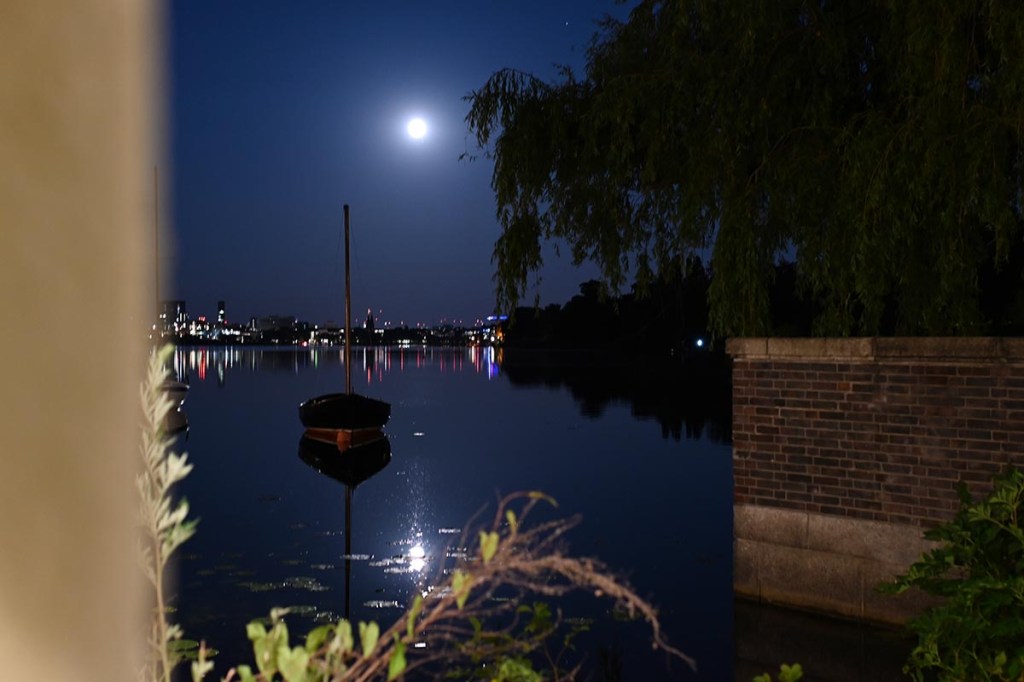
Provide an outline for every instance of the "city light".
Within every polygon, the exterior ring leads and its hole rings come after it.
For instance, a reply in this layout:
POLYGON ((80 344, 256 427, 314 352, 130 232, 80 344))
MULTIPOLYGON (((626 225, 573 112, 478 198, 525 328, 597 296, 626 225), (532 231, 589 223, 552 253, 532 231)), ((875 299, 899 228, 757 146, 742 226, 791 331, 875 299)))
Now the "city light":
MULTIPOLYGON (((216 344, 293 346, 303 348, 343 346, 346 342, 346 331, 335 322, 319 323, 306 322, 294 316, 276 315, 249 318, 248 323, 230 323, 224 312, 224 302, 219 300, 216 317, 188 314, 184 300, 162 301, 154 324, 146 331, 150 339, 160 338, 181 345, 204 344, 212 341, 216 344)), ((365 322, 351 329, 352 345, 382 347, 461 347, 496 347, 504 344, 505 326, 508 315, 490 315, 465 328, 459 319, 443 318, 435 327, 419 322, 411 327, 402 322, 397 327, 383 316, 383 310, 369 311, 365 322)))

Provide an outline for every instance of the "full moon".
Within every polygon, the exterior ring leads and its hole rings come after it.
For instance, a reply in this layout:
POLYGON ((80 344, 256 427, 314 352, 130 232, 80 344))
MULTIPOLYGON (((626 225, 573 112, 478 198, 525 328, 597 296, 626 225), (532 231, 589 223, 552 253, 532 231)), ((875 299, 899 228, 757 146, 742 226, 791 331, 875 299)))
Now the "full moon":
POLYGON ((407 132, 410 137, 414 139, 422 139, 427 134, 427 123, 421 118, 412 118, 407 125, 407 132))

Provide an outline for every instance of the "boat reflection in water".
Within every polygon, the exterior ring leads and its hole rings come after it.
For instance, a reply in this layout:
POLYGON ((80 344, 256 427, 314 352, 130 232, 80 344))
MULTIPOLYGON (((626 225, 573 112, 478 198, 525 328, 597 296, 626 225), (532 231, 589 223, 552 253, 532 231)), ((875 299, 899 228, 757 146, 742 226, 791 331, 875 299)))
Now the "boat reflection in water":
POLYGON ((344 567, 345 577, 344 618, 350 618, 350 585, 352 550, 352 500, 353 492, 357 486, 382 470, 390 463, 392 455, 390 441, 381 429, 362 429, 343 440, 332 430, 308 429, 299 441, 299 457, 308 465, 320 473, 340 482, 345 486, 345 546, 344 567))

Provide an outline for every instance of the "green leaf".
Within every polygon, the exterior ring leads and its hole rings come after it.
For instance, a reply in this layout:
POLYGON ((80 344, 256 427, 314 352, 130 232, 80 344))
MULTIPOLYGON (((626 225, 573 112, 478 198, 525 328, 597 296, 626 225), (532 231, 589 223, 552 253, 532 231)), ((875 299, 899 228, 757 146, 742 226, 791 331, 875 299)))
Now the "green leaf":
POLYGON ((453 574, 452 579, 452 590, 456 597, 456 603, 459 610, 463 609, 471 590, 472 579, 471 575, 460 570, 456 570, 453 574))
POLYGON ((269 633, 269 637, 275 641, 277 645, 288 645, 289 635, 286 623, 283 621, 277 621, 269 633))
POLYGON ((400 641, 396 634, 395 645, 391 653, 388 668, 388 681, 393 680, 402 674, 406 668, 405 647, 404 643, 400 641))
POLYGON ((277 655, 282 647, 286 648, 288 643, 288 634, 287 627, 283 621, 278 621, 265 636, 253 640, 254 653, 258 669, 264 676, 271 677, 278 669, 277 655))
POLYGON ((800 664, 789 665, 783 664, 780 667, 779 682, 796 682, 803 677, 803 672, 800 664))
POLYGON ((532 491, 527 494, 530 499, 538 499, 546 501, 554 507, 558 507, 557 501, 552 497, 542 492, 538 491, 532 491))
POLYGON ((360 621, 358 625, 363 658, 369 658, 373 652, 377 644, 379 637, 379 625, 375 622, 365 623, 360 621))
POLYGON ((246 665, 241 665, 236 668, 236 672, 238 673, 240 682, 255 682, 256 680, 255 676, 254 676, 250 667, 246 665))
POLYGON ((488 563, 493 557, 497 550, 499 542, 499 537, 496 531, 487 533, 480 531, 480 537, 481 553, 484 563, 488 563))
POLYGON ((506 510, 506 519, 508 523, 512 533, 516 533, 518 529, 518 521, 515 512, 512 510, 506 510))
POLYGON ((172 653, 179 655, 186 656, 189 652, 198 651, 199 647, 199 641, 188 639, 179 639, 167 643, 167 650, 172 653))
POLYGON ((532 634, 540 634, 546 632, 554 627, 553 615, 549 605, 546 602, 534 602, 533 608, 521 606, 519 611, 531 613, 531 618, 525 629, 526 632, 532 634))
POLYGON ((297 647, 290 649, 286 646, 279 646, 277 653, 277 659, 280 672, 287 682, 305 682, 308 678, 307 669, 310 658, 309 654, 303 647, 297 647))
POLYGON ((534 670, 530 661, 524 658, 505 658, 500 661, 497 674, 493 679, 494 682, 543 682, 543 677, 534 670))
POLYGON ((329 637, 333 628, 331 625, 323 625, 312 630, 307 634, 305 646, 306 651, 310 653, 316 652, 329 637))
POLYGON ((276 656, 277 648, 273 637, 268 636, 254 640, 253 644, 254 656, 256 661, 257 667, 261 674, 270 678, 277 669, 276 656))
POLYGON ((408 615, 407 624, 407 637, 412 638, 415 627, 415 622, 419 615, 422 609, 423 603, 422 595, 417 594, 408 615))
POLYGON ((355 645, 351 623, 344 619, 339 622, 335 631, 335 636, 330 646, 331 651, 343 654, 353 650, 355 645))
POLYGON ((252 621, 246 625, 247 638, 253 641, 266 637, 267 633, 266 629, 262 623, 258 621, 252 621))

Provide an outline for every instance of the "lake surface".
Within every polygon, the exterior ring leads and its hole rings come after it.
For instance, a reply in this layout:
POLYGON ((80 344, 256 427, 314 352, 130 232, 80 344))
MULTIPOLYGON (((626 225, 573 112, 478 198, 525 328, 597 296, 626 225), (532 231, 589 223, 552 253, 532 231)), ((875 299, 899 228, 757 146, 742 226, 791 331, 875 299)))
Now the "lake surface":
MULTIPOLYGON (((353 490, 352 502, 351 619, 389 623, 400 616, 417 588, 434 576, 446 550, 476 513, 492 514, 499 495, 537 489, 557 499, 562 515, 583 517, 568 539, 572 554, 598 557, 658 607, 668 641, 698 660, 699 677, 649 647, 648 630, 640 623, 619 622, 610 616, 613 604, 589 599, 566 615, 596 618, 595 631, 580 648, 592 664, 601 650, 618 652, 627 680, 733 679, 732 494, 727 384, 622 357, 612 361, 577 354, 549 355, 460 348, 355 349, 353 360, 353 390, 392 403, 392 417, 386 428, 393 455, 387 466, 353 490)), ((181 550, 177 619, 191 638, 202 638, 221 651, 215 673, 222 676, 230 665, 253 660, 243 626, 276 606, 302 607, 287 619, 294 638, 316 624, 341 617, 344 603, 345 488, 299 458, 298 404, 309 397, 345 389, 341 350, 209 348, 179 348, 174 355, 175 372, 191 386, 185 405, 190 427, 175 449, 187 451, 195 470, 180 487, 200 521, 197 534, 181 550)))

